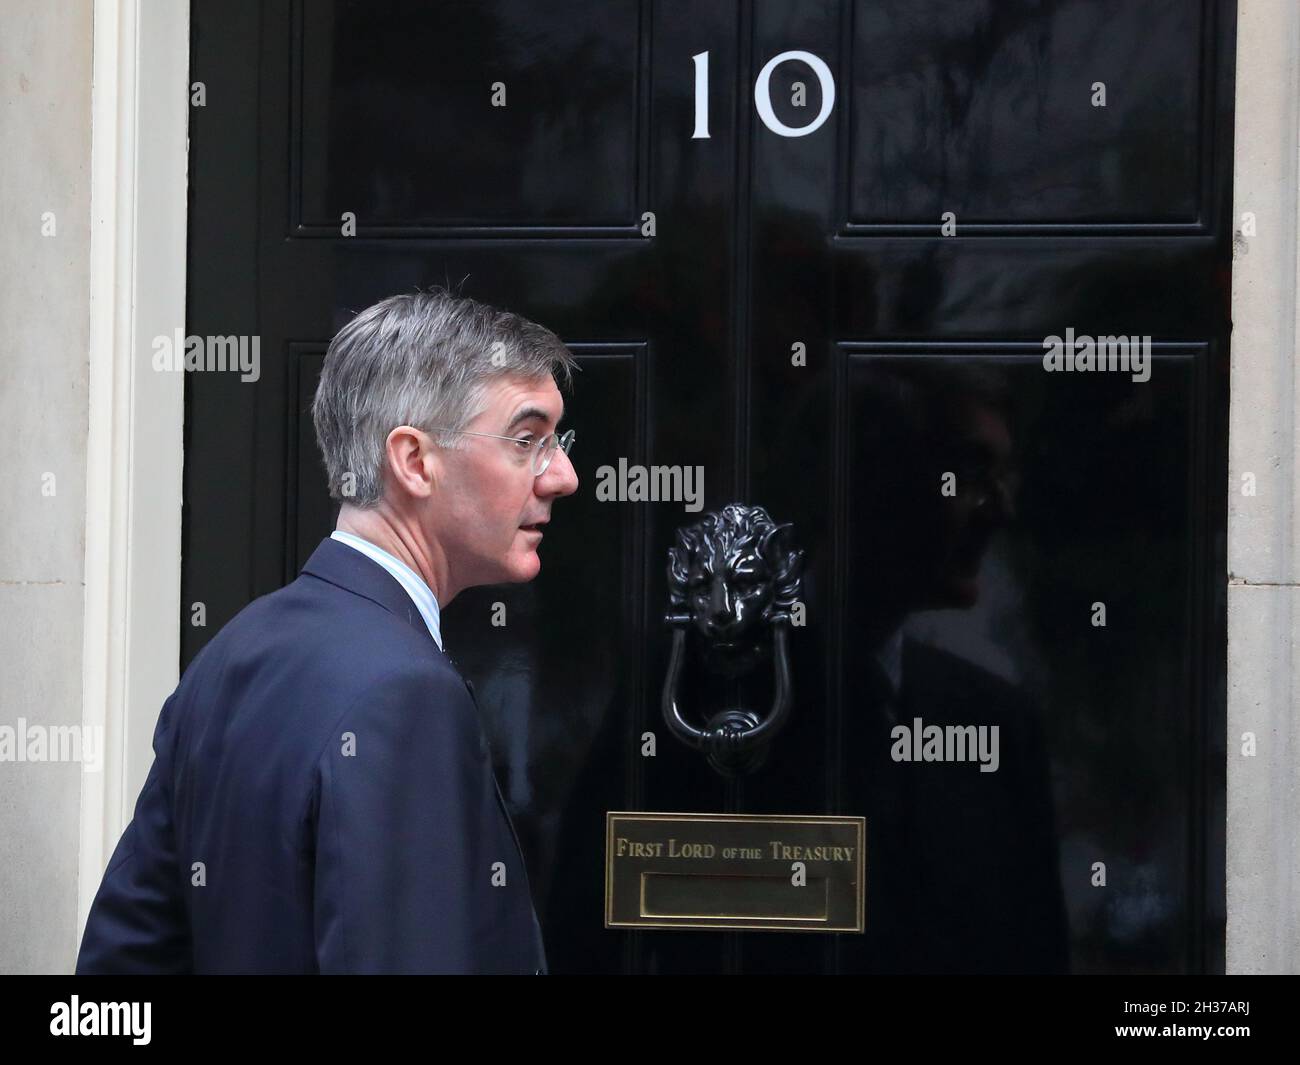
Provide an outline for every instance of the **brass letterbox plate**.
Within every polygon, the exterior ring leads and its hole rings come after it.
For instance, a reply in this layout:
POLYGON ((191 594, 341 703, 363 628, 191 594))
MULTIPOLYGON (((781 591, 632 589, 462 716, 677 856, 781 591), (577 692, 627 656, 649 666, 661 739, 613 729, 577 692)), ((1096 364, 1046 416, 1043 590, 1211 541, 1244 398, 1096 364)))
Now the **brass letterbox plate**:
POLYGON ((863 817, 678 813, 607 812, 605 927, 733 929, 827 932, 862 932, 864 919, 865 821, 863 817))

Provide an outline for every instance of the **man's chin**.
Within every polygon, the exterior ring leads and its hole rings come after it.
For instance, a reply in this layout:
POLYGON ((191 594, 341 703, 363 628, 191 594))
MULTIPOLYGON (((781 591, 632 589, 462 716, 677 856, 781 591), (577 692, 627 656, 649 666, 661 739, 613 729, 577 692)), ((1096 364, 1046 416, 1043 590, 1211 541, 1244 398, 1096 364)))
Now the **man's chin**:
POLYGON ((541 565, 539 554, 535 550, 520 554, 512 555, 508 566, 509 576, 505 579, 512 583, 521 583, 533 580, 540 573, 541 565))

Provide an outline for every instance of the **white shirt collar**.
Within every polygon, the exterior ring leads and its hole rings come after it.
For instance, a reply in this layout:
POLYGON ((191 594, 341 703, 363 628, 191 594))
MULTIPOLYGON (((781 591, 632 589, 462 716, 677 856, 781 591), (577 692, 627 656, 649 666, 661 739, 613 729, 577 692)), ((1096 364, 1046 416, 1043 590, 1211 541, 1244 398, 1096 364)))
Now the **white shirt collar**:
POLYGON ((440 609, 431 589, 417 573, 395 556, 374 544, 354 534, 340 530, 331 532, 331 537, 359 551, 387 570, 398 582, 412 599, 439 649, 443 649, 440 627, 440 609))

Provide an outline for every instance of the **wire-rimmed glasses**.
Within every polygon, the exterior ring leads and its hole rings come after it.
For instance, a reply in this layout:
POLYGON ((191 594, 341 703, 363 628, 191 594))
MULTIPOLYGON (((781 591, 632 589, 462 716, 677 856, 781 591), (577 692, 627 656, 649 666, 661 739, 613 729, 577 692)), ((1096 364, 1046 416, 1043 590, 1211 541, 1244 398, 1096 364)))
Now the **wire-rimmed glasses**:
POLYGON ((463 435, 471 435, 508 441, 518 446, 522 450, 532 450, 532 471, 535 476, 540 476, 546 471, 557 448, 562 448, 567 457, 575 438, 575 430, 571 429, 562 434, 550 433, 536 440, 531 440, 524 437, 514 437, 461 430, 442 429, 433 426, 430 431, 455 433, 463 435))

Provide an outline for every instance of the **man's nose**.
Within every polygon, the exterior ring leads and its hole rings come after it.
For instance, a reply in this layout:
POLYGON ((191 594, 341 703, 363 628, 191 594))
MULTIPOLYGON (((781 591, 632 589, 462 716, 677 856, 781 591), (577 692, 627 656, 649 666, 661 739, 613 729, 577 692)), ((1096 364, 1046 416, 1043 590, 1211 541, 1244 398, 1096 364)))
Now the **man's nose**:
POLYGON ((569 458, 562 449, 557 447, 546 470, 537 479, 536 490, 538 495, 551 496, 565 496, 573 494, 577 489, 579 482, 576 472, 569 458))

